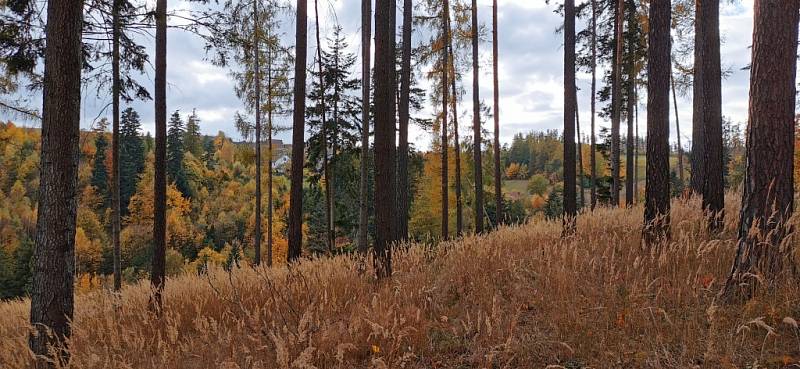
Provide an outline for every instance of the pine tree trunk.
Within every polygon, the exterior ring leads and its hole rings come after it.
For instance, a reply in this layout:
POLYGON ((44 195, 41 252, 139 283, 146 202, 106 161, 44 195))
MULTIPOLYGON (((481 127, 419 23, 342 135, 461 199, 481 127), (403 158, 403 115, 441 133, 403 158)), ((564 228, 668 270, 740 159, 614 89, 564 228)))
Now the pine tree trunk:
POLYGON ((597 44, 596 40, 597 30, 597 0, 592 0, 591 5, 592 10, 591 29, 591 72, 592 76, 591 89, 591 117, 590 156, 590 172, 591 177, 590 192, 591 210, 594 210, 597 204, 597 182, 596 159, 596 137, 595 133, 596 105, 596 83, 597 61, 597 44))
POLYGON ((650 21, 648 55, 648 95, 646 176, 645 211, 643 236, 646 243, 650 245, 666 240, 669 235, 670 190, 669 171, 669 98, 671 67, 670 57, 671 53, 670 27, 671 19, 671 0, 650 2, 650 21))
POLYGON ((640 150, 639 146, 640 142, 639 129, 639 116, 638 107, 639 103, 638 92, 638 87, 634 84, 634 98, 636 102, 634 106, 635 118, 635 136, 634 151, 635 149, 634 158, 634 202, 638 203, 640 177, 639 162, 640 150))
POLYGON ((637 21, 636 16, 636 5, 634 1, 628 0, 628 31, 630 39, 628 41, 628 57, 626 69, 628 78, 627 93, 627 106, 626 110, 627 124, 626 153, 626 207, 632 207, 634 203, 634 168, 634 117, 633 112, 636 102, 634 99, 634 87, 636 82, 635 59, 635 35, 632 31, 637 21))
MULTIPOLYGON (((305 98, 295 98, 294 102, 292 148, 291 179, 288 242, 289 240, 288 257, 289 262, 295 261, 302 255, 302 230, 303 220, 302 207, 303 185, 304 150, 305 116, 305 98)), ((296 44, 294 96, 306 96, 307 34, 307 0, 297 0, 296 44)))
POLYGON ((256 184, 255 193, 255 224, 254 231, 255 265, 258 266, 261 262, 261 238, 262 234, 261 230, 262 200, 261 175, 262 162, 261 147, 261 88, 260 53, 259 35, 258 24, 259 20, 258 7, 258 0, 253 0, 253 25, 254 61, 254 84, 255 100, 254 104, 255 118, 255 151, 256 171, 255 180, 256 184))
POLYGON ((747 164, 740 216, 738 249, 731 273, 722 294, 723 300, 729 302, 750 298, 757 287, 758 282, 752 275, 761 275, 769 285, 790 267, 793 243, 786 238, 794 231, 788 221, 793 212, 793 174, 796 80, 799 2, 795 0, 778 1, 772 0, 755 0, 752 57, 752 67, 750 73, 750 99, 748 136, 746 142, 747 164))
POLYGON ((575 71, 575 9, 574 0, 566 0, 564 10, 565 17, 564 30, 565 43, 564 52, 564 152, 564 194, 563 235, 570 235, 575 233, 575 218, 577 214, 576 197, 576 159, 575 136, 576 102, 575 71))
POLYGON ((493 144, 494 156, 494 174, 495 196, 496 227, 503 222, 503 205, 501 165, 501 152, 499 136, 499 113, 499 86, 498 63, 498 9, 497 0, 493 0, 493 87, 494 113, 493 111, 494 121, 494 140, 493 144))
POLYGON ((719 16, 719 1, 698 1, 696 7, 696 47, 701 47, 700 58, 695 61, 696 78, 695 83, 695 95, 699 95, 697 103, 700 110, 694 113, 701 113, 699 123, 703 125, 703 181, 701 189, 703 208, 707 213, 709 230, 716 231, 721 230, 724 213, 723 138, 721 104, 721 70, 719 16))
POLYGON ((120 187, 120 90, 120 45, 121 29, 120 14, 121 0, 113 0, 112 15, 112 112, 113 116, 112 131, 112 213, 113 273, 114 291, 119 292, 121 289, 121 257, 120 244, 121 222, 120 187))
POLYGON ((472 0, 472 50, 473 84, 473 152, 475 196, 474 200, 475 220, 475 232, 479 234, 483 232, 484 227, 483 190, 482 148, 482 135, 480 111, 479 80, 479 62, 478 23, 477 0, 472 0))
POLYGON ((442 74, 442 110, 441 133, 441 194, 442 198, 441 221, 441 225, 442 239, 449 239, 449 199, 448 195, 449 189, 448 160, 448 105, 449 95, 448 91, 449 87, 448 78, 449 70, 449 54, 448 50, 449 38, 449 0, 443 0, 442 21, 442 33, 443 37, 442 50, 442 60, 441 64, 442 74))
POLYGON ((83 1, 63 0, 50 0, 47 5, 49 15, 45 32, 48 40, 45 51, 44 86, 41 143, 39 203, 33 260, 33 277, 31 293, 30 321, 34 328, 29 337, 30 350, 39 357, 34 366, 38 368, 48 368, 66 366, 69 360, 68 341, 71 335, 71 322, 74 310, 75 246, 80 121, 81 71, 81 42, 83 1))
POLYGON ((372 9, 371 0, 362 0, 362 82, 362 115, 360 181, 359 185, 360 193, 358 243, 359 252, 366 254, 368 250, 368 175, 369 150, 370 94, 371 25, 372 9))
POLYGON ((318 8, 318 0, 314 0, 315 16, 315 35, 317 46, 317 59, 319 90, 320 101, 317 109, 320 115, 321 123, 322 153, 324 182, 325 202, 326 246, 329 253, 333 253, 332 221, 331 194, 331 172, 329 167, 328 152, 328 148, 329 144, 327 131, 326 110, 327 108, 325 98, 326 89, 325 82, 325 77, 322 64, 322 47, 320 35, 320 16, 318 8))
MULTIPOLYGON (((453 147, 454 151, 455 179, 456 215, 456 235, 460 237, 463 233, 463 210, 462 187, 461 158, 459 128, 457 103, 458 101, 458 95, 456 87, 456 69, 452 38, 449 41, 451 68, 451 77, 450 82, 452 95, 451 98, 451 106, 453 118, 453 126, 454 138, 453 147)), ((452 29, 450 33, 452 34, 452 29)))
POLYGON ((156 45, 155 68, 155 153, 154 188, 154 223, 153 230, 154 248, 151 273, 151 283, 154 293, 151 303, 152 308, 160 312, 162 305, 162 294, 165 282, 166 227, 166 141, 167 131, 166 124, 167 118, 166 95, 167 41, 167 21, 166 16, 167 0, 156 0, 156 45))
POLYGON ((405 240, 408 238, 409 206, 410 187, 408 170, 409 152, 408 132, 410 116, 409 115, 411 71, 411 54, 413 5, 411 0, 404 0, 403 12, 402 56, 400 104, 399 105, 399 135, 398 158, 398 206, 400 212, 398 230, 398 235, 401 240, 405 240))
POLYGON ((579 188, 579 197, 580 201, 579 208, 581 209, 586 206, 585 197, 584 179, 585 175, 584 170, 584 165, 582 149, 582 139, 580 125, 580 121, 579 106, 577 96, 577 86, 575 89, 576 98, 575 96, 575 115, 576 127, 577 147, 576 149, 578 165, 578 173, 577 184, 579 188))
POLYGON ((681 141, 681 136, 679 112, 678 107, 676 89, 673 76, 671 71, 670 77, 671 81, 672 97, 674 106, 676 131, 677 138, 678 152, 678 170, 679 178, 682 184, 684 182, 683 149, 681 141))
POLYGON ((703 123, 702 100, 702 69, 698 69, 697 67, 703 58, 703 41, 698 32, 702 32, 702 20, 695 23, 694 58, 695 62, 695 66, 693 78, 693 109, 692 144, 690 160, 691 173, 690 184, 690 189, 693 194, 702 196, 703 183, 705 182, 705 170, 703 162, 704 158, 705 124, 703 123))
POLYGON ((624 0, 617 0, 618 2, 615 12, 615 46, 612 75, 612 112, 611 143, 612 176, 611 205, 617 207, 620 203, 620 191, 621 187, 620 168, 621 161, 620 156, 621 97, 621 72, 623 45, 623 30, 624 0))
POLYGON ((267 185, 268 196, 267 217, 268 228, 267 233, 267 266, 271 267, 273 264, 273 207, 274 205, 273 192, 273 105, 272 66, 271 46, 267 50, 268 63, 267 66, 267 101, 268 111, 267 124, 268 138, 267 185))
POLYGON ((395 230, 396 202, 395 183, 395 116, 396 104, 395 33, 394 18, 392 14, 396 8, 395 0, 377 0, 375 15, 375 126, 375 168, 376 178, 375 201, 376 220, 375 265, 377 277, 382 278, 390 277, 392 273, 391 262, 391 245, 396 235, 395 230))
MULTIPOLYGON (((329 189, 328 201, 330 226, 329 231, 329 241, 334 251, 336 247, 336 226, 335 205, 336 193, 335 180, 336 176, 335 174, 337 151, 338 130, 337 126, 339 123, 339 111, 340 87, 338 79, 334 79, 334 85, 333 118, 331 126, 331 140, 330 138, 331 151, 329 163, 329 172, 331 175, 327 182, 329 189)), ((339 71, 340 68, 338 54, 334 54, 334 68, 339 71)))

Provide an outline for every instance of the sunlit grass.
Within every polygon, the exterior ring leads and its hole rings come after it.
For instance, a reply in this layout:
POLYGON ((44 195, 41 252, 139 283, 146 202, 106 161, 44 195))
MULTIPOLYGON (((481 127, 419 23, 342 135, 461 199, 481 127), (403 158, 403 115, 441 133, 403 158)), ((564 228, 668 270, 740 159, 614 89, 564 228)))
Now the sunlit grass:
MULTIPOLYGON (((74 368, 547 368, 693 368, 781 368, 800 359, 800 342, 795 319, 800 319, 800 291, 796 283, 782 283, 772 290, 765 290, 746 305, 718 306, 713 301, 730 268, 735 249, 734 232, 737 220, 729 216, 723 233, 713 240, 703 229, 697 203, 674 202, 672 242, 648 250, 639 243, 641 209, 603 209, 579 216, 577 236, 567 240, 559 239, 561 223, 538 220, 525 226, 506 228, 483 237, 469 237, 430 249, 411 247, 395 253, 395 276, 389 281, 375 282, 371 269, 359 274, 359 260, 347 257, 307 261, 292 268, 258 269, 242 268, 230 274, 215 269, 207 276, 187 275, 168 281, 163 316, 156 319, 148 310, 148 284, 126 287, 118 311, 111 294, 102 291, 78 296, 72 346, 74 368)), ((25 368, 31 359, 26 348, 28 301, 0 304, 0 367, 25 368)), ((729 196, 728 214, 737 214, 736 196, 729 196)))

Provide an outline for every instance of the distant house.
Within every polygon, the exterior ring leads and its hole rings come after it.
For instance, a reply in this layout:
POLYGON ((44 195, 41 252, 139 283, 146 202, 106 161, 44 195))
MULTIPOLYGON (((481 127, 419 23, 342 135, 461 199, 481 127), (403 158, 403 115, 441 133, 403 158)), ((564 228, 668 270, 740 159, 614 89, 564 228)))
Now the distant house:
POLYGON ((274 139, 272 141, 272 145, 273 149, 277 150, 281 150, 284 148, 284 144, 282 140, 274 139))

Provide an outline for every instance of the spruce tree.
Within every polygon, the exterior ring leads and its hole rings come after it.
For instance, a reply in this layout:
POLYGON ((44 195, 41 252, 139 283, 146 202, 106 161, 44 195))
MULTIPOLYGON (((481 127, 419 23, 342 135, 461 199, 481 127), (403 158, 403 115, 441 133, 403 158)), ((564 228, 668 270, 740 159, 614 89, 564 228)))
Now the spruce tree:
POLYGON ((191 153, 196 158, 201 158, 204 151, 203 142, 203 138, 201 134, 199 125, 200 121, 194 109, 188 117, 186 123, 186 127, 183 140, 184 140, 184 147, 186 151, 191 153))
POLYGON ((130 107, 122 112, 121 117, 120 140, 120 197, 121 215, 128 215, 128 206, 131 198, 135 192, 139 179, 139 175, 144 171, 145 165, 145 144, 143 139, 140 135, 141 124, 138 113, 130 107))
POLYGON ((166 169, 168 181, 175 184, 179 191, 186 197, 190 197, 190 190, 183 165, 184 151, 184 138, 185 132, 184 123, 179 111, 176 110, 170 118, 168 125, 167 141, 166 160, 166 169))
POLYGON ((102 207, 105 208, 109 199, 109 185, 108 169, 105 162, 107 157, 106 153, 108 149, 109 145, 108 139, 106 138, 105 129, 108 124, 106 120, 102 120, 99 127, 95 132, 96 135, 95 140, 96 153, 95 153, 90 184, 94 187, 97 194, 103 201, 102 207))

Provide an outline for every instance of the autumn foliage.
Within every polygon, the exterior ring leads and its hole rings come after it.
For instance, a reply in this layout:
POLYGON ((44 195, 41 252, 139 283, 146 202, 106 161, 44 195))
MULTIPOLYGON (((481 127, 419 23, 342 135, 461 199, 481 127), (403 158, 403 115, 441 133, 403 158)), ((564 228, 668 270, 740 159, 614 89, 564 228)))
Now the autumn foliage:
MULTIPOLYGON (((675 368, 778 368, 798 363, 800 348, 797 344, 800 290, 796 283, 779 282, 744 305, 720 305, 714 301, 728 273, 735 249, 735 220, 727 218, 723 233, 713 238, 703 229, 698 202, 673 201, 674 230, 672 242, 649 249, 640 246, 641 209, 603 209, 578 216, 578 234, 566 240, 560 238, 561 221, 536 220, 524 226, 506 228, 482 237, 471 237, 430 247, 415 245, 398 248, 393 279, 376 283, 370 270, 361 274, 358 260, 347 256, 305 261, 291 268, 255 269, 243 267, 229 274, 213 266, 206 275, 192 273, 168 279, 162 319, 153 319, 147 308, 148 284, 126 286, 119 301, 103 289, 78 296, 72 343, 73 367, 198 368, 470 368, 675 368)), ((0 360, 7 368, 23 368, 30 362, 27 345, 28 300, 0 304, 0 360)), ((729 199, 727 212, 736 213, 739 203, 729 199)))

